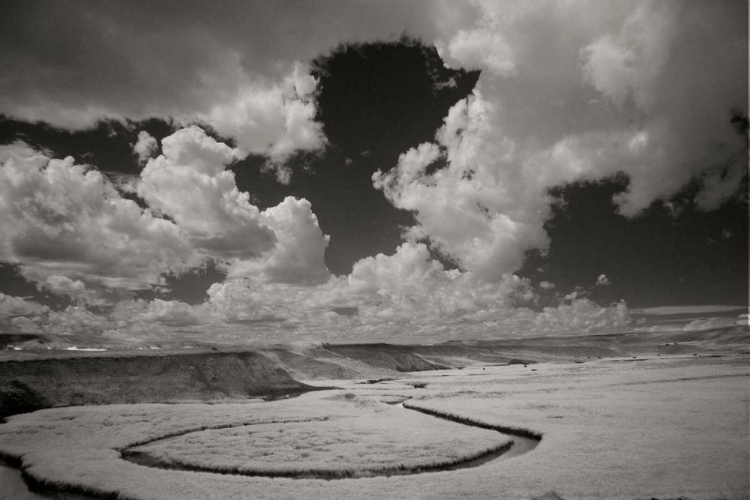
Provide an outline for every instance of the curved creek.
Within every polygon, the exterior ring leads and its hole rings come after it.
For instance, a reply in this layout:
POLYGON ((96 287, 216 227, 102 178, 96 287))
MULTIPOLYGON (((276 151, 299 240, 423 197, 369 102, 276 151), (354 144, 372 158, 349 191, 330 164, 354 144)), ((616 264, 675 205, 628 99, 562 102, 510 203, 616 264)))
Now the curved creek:
POLYGON ((497 460, 505 460, 519 456, 529 452, 536 448, 542 438, 525 432, 521 433, 515 432, 509 429, 499 430, 492 426, 478 425, 474 423, 457 419, 444 415, 437 415, 433 413, 427 413, 418 409, 406 407, 402 402, 396 406, 427 414, 434 417, 466 425, 483 428, 489 428, 512 440, 510 447, 505 447, 476 458, 467 460, 463 462, 441 468, 440 470, 456 470, 466 468, 477 467, 489 462, 497 460))
MULTIPOLYGON (((494 430, 509 438, 513 441, 508 445, 475 458, 466 460, 460 463, 432 468, 422 468, 414 470, 392 470, 372 471, 364 477, 418 474, 432 472, 455 470, 477 467, 496 460, 506 460, 532 451, 539 443, 541 438, 528 431, 508 429, 480 424, 417 408, 406 407, 402 401, 394 405, 400 408, 421 412, 428 415, 466 425, 494 430)), ((67 500, 90 500, 98 497, 72 492, 45 492, 41 494, 32 492, 23 477, 23 472, 8 462, 0 461, 0 500, 41 500, 49 498, 63 498, 67 500)), ((198 468, 161 463, 148 456, 135 453, 128 453, 127 449, 122 451, 121 455, 123 459, 140 465, 159 468, 215 473, 198 468)), ((311 475, 283 476, 301 479, 309 479, 313 478, 329 480, 341 479, 360 476, 350 476, 343 474, 339 476, 326 475, 322 476, 311 475)), ((237 475, 255 475, 253 474, 229 473, 237 475)), ((272 477, 281 477, 277 475, 268 475, 272 477)))
POLYGON ((96 500, 98 497, 72 492, 63 492, 50 490, 46 492, 50 495, 34 492, 24 478, 24 472, 8 461, 0 459, 0 500, 48 500, 51 498, 58 500, 96 500))
POLYGON ((28 488, 28 486, 23 479, 21 470, 0 463, 0 500, 45 500, 48 498, 32 492, 28 488))
MULTIPOLYGON (((510 439, 510 443, 497 449, 483 454, 477 457, 464 460, 453 464, 430 467, 421 467, 413 469, 388 468, 384 469, 366 470, 354 474, 348 471, 327 471, 319 473, 300 473, 290 474, 255 472, 224 471, 220 472, 196 466, 163 462, 145 453, 130 451, 126 448, 120 452, 123 459, 139 465, 163 469, 235 475, 263 477, 282 477, 294 479, 314 479, 333 480, 350 478, 420 474, 424 473, 455 470, 477 467, 492 461, 509 459, 529 452, 536 448, 542 437, 524 429, 512 429, 474 422, 469 420, 455 417, 424 409, 406 406, 402 403, 392 404, 399 408, 415 411, 434 417, 464 425, 493 430, 510 439)), ((151 443, 175 437, 175 435, 150 441, 151 443)))

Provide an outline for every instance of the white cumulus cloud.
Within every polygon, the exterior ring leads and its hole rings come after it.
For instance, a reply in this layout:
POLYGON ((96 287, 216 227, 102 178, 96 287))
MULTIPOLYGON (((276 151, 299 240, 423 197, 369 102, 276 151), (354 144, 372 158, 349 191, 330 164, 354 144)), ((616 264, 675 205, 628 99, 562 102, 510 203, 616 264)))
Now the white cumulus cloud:
POLYGON ((138 135, 138 140, 133 146, 133 151, 138 157, 139 163, 143 164, 148 159, 158 150, 158 144, 155 138, 153 138, 147 131, 140 131, 138 135))
POLYGON ((167 268, 178 269, 194 261, 194 253, 185 243, 179 228, 172 222, 155 216, 148 210, 141 209, 134 201, 122 198, 112 184, 98 170, 77 164, 69 157, 63 160, 51 159, 23 144, 0 146, 0 224, 2 228, 0 242, 0 261, 20 264, 23 275, 32 281, 43 282, 57 274, 72 280, 97 280, 114 287, 139 288, 160 282, 160 273, 167 268))
POLYGON ((33 301, 27 300, 21 297, 16 297, 7 295, 0 292, 0 321, 6 321, 16 317, 33 317, 48 313, 49 309, 48 307, 33 301))
POLYGON ((44 282, 38 283, 38 287, 49 291, 55 294, 66 296, 77 302, 87 304, 102 305, 107 302, 99 295, 96 290, 87 289, 86 284, 80 280, 74 280, 62 275, 52 275, 47 277, 44 282))
POLYGON ((541 281, 539 285, 542 289, 546 290, 550 290, 555 288, 557 286, 553 283, 548 281, 541 281))
POLYGON ((606 286, 611 284, 611 282, 609 278, 604 274, 600 274, 597 278, 596 282, 595 283, 596 286, 606 286))
POLYGON ((207 256, 219 259, 227 265, 231 278, 251 274, 261 274, 269 281, 314 283, 326 279, 329 275, 322 258, 329 239, 321 231, 309 201, 288 197, 280 204, 262 212, 249 202, 249 193, 239 191, 236 185, 234 174, 225 167, 240 153, 207 136, 202 129, 194 126, 180 130, 162 141, 163 155, 150 160, 142 172, 136 191, 153 209, 172 218, 187 237, 192 247, 207 256))
POLYGON ((394 168, 375 173, 373 182, 396 207, 414 212, 417 224, 406 232, 411 239, 428 239, 440 252, 490 281, 521 268, 527 250, 547 251, 550 242, 543 225, 552 216, 550 189, 581 181, 598 182, 622 172, 630 180, 627 189, 613 198, 620 214, 632 218, 658 200, 666 201, 694 179, 700 187, 695 202, 700 209, 714 209, 734 195, 747 174, 746 137, 741 137, 730 123, 731 109, 747 110, 747 31, 740 4, 664 1, 620 2, 615 6, 598 2, 499 2, 477 1, 479 15, 471 25, 437 41, 446 62, 483 70, 474 93, 451 108, 433 142, 415 146, 403 154, 394 168), (499 71, 498 61, 505 61, 505 70, 499 71))
POLYGON ((199 127, 187 127, 162 140, 162 155, 149 159, 139 178, 133 181, 134 188, 149 206, 145 209, 123 197, 106 177, 93 167, 76 165, 71 157, 62 160, 50 158, 22 143, 0 146, 0 221, 3 227, 0 242, 0 261, 18 264, 23 277, 55 293, 68 295, 76 300, 93 303, 98 287, 135 290, 163 284, 163 272, 176 273, 210 259, 215 260, 233 276, 262 275, 264 280, 291 283, 321 283, 329 274, 322 258, 329 239, 322 233, 308 201, 289 197, 279 205, 262 212, 249 202, 249 193, 238 191, 233 173, 225 168, 241 153, 209 137, 199 127))

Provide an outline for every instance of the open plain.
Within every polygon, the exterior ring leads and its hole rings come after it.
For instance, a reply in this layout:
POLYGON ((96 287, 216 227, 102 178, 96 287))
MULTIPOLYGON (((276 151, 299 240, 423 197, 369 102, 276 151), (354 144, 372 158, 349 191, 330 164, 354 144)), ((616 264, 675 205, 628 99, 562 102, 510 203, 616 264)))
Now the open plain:
MULTIPOLYGON (((191 387, 192 400, 49 408, 9 417, 0 428, 0 453, 23 470, 25 479, 37 488, 111 498, 136 499, 343 498, 490 498, 529 499, 554 489, 564 499, 641 498, 739 499, 748 497, 748 356, 745 333, 735 329, 694 336, 689 341, 654 344, 654 336, 568 339, 567 345, 551 349, 560 339, 518 342, 511 350, 524 356, 495 363, 477 361, 481 348, 474 346, 360 346, 343 358, 332 345, 303 364, 315 377, 299 381, 302 371, 289 366, 295 351, 289 347, 273 351, 268 359, 286 359, 288 371, 297 375, 278 378, 297 392, 267 400, 228 393, 222 398, 195 400, 202 390, 191 387), (329 379, 313 361, 325 361, 349 368, 346 379, 329 379), (417 359, 441 368, 399 372, 392 367, 417 359), (602 342, 608 344, 609 355, 602 355, 602 342)), ((497 354, 502 351, 497 343, 485 351, 497 354)), ((310 356, 311 351, 297 351, 296 356, 310 356)))

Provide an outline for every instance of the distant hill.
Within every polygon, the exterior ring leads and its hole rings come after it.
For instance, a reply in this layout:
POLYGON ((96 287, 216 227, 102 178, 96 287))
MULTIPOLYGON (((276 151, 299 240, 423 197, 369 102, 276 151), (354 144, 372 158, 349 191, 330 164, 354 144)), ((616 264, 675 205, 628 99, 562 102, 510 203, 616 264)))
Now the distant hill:
MULTIPOLYGON (((112 350, 97 352, 45 349, 26 351, 0 351, 0 417, 47 407, 77 405, 154 402, 198 401, 282 396, 317 389, 301 380, 374 379, 404 377, 405 373, 491 364, 510 365, 549 361, 556 362, 585 362, 590 359, 654 354, 717 355, 726 351, 750 352, 750 335, 747 327, 728 327, 701 331, 645 332, 569 337, 453 341, 431 345, 349 344, 285 345, 250 348, 205 345, 166 349, 140 350, 112 350)), ((33 338, 42 348, 51 339, 37 336, 33 338)))

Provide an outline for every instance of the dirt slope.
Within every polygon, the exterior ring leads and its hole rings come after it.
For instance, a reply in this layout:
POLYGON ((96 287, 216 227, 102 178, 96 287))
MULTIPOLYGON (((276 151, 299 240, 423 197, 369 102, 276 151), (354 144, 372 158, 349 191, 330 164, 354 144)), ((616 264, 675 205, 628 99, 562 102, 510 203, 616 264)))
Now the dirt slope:
POLYGON ((295 380, 282 368, 262 354, 254 352, 237 352, 233 353, 193 353, 162 355, 113 357, 109 356, 0 362, 0 417, 44 407, 69 405, 183 401, 282 395, 286 393, 304 391, 312 388, 295 380))

